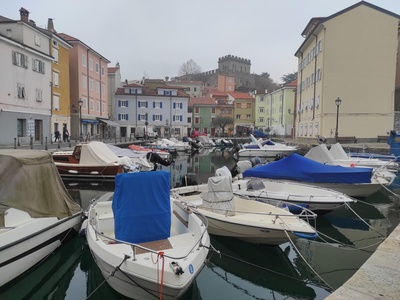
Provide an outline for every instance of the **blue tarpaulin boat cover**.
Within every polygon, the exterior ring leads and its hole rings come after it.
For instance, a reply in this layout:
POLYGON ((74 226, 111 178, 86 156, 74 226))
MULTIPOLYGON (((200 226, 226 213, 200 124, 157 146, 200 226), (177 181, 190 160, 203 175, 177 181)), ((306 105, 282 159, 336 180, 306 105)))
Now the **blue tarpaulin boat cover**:
POLYGON ((140 243, 164 239, 170 237, 171 218, 170 195, 170 173, 163 171, 158 171, 154 172, 142 172, 117 174, 115 181, 115 191, 112 206, 114 216, 115 228, 115 235, 117 239, 132 243, 140 243))
POLYGON ((255 177, 275 179, 282 179, 306 182, 325 183, 371 183, 372 168, 354 168, 330 165, 326 165, 304 157, 296 153, 294 153, 280 160, 272 162, 259 166, 254 167, 243 172, 243 177, 255 177))

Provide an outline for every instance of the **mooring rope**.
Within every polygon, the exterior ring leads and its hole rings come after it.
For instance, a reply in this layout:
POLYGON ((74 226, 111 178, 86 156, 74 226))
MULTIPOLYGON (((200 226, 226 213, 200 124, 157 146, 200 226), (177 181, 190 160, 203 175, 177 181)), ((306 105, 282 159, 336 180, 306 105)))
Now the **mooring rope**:
POLYGON ((333 291, 334 291, 334 288, 333 288, 317 273, 307 261, 303 256, 295 245, 291 238, 290 237, 286 230, 284 230, 284 231, 288 238, 290 243, 295 250, 296 252, 303 260, 310 269, 325 285, 333 291))
MULTIPOLYGON (((90 293, 86 299, 89 299, 104 283, 112 276, 114 276, 117 271, 120 270, 121 265, 131 256, 125 255, 124 258, 120 264, 110 273, 108 277, 104 279, 102 283, 101 283, 94 289, 92 293, 90 293)), ((123 273, 122 270, 121 272, 123 273)))

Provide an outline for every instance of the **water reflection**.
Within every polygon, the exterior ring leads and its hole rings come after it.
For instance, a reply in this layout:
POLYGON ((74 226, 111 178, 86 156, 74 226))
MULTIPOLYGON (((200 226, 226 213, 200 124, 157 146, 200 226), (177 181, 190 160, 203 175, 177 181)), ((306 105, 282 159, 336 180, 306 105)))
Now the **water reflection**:
MULTIPOLYGON (((394 194, 384 190, 352 204, 349 208, 344 207, 317 218, 317 226, 321 239, 314 241, 299 239, 292 245, 288 243, 273 247, 249 244, 235 239, 219 237, 212 237, 212 245, 221 252, 221 257, 214 253, 209 262, 191 287, 183 296, 182 300, 203 299, 323 299, 349 279, 370 256, 379 245, 383 238, 389 234, 399 222, 400 201, 397 195, 400 194, 400 180, 396 180, 391 190, 394 194), (310 267, 319 274, 314 274, 310 267)), ((0 289, 0 299, 84 299, 93 293, 92 299, 127 299, 110 288, 104 280, 90 253, 84 238, 76 237, 72 242, 60 248, 43 263, 9 284, 0 289)), ((226 151, 210 151, 193 155, 177 156, 172 166, 160 168, 171 173, 171 187, 181 184, 183 177, 189 173, 195 173, 199 183, 205 183, 209 177, 214 175, 215 170, 223 166, 233 168, 235 161, 226 151)), ((114 190, 114 182, 83 182, 65 181, 68 190, 78 204, 86 209, 92 199, 97 199, 114 190)))

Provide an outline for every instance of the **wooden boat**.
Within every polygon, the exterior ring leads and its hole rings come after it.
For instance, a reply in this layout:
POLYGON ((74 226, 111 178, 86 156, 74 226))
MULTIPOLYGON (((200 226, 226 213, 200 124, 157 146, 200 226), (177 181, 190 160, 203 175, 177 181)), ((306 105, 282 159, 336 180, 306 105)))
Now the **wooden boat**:
POLYGON ((210 244, 206 221, 181 204, 170 197, 170 173, 163 171, 153 172, 127 173, 116 175, 116 186, 113 201, 95 202, 90 206, 86 236, 90 250, 102 274, 112 288, 128 297, 138 299, 176 299, 186 291, 204 266, 210 244))
POLYGON ((0 150, 0 278, 0 286, 6 284, 49 256, 51 253, 79 231, 82 220, 82 211, 79 205, 74 202, 65 187, 52 160, 51 154, 45 151, 33 150, 16 150, 0 150))
POLYGON ((252 243, 262 244, 277 245, 299 237, 314 239, 317 235, 316 230, 308 223, 297 216, 284 209, 268 204, 256 201, 251 201, 234 195, 232 188, 232 182, 230 176, 217 176, 208 178, 208 188, 204 193, 186 194, 188 187, 171 189, 171 194, 187 206, 194 208, 208 219, 209 226, 208 229, 210 234, 233 237, 252 243))
POLYGON ((88 143, 84 143, 76 145, 73 151, 59 151, 52 153, 53 159, 58 170, 62 178, 78 178, 88 180, 115 180, 115 175, 130 171, 140 171, 139 166, 134 164, 128 157, 120 158, 102 142, 93 141, 88 143))

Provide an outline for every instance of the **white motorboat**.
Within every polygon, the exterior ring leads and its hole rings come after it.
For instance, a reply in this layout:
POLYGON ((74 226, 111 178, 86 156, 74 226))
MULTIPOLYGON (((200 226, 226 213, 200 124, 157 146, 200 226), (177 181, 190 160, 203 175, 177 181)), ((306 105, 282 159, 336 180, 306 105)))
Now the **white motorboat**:
POLYGON ((238 150, 239 157, 257 157, 274 158, 280 155, 289 155, 297 151, 297 147, 293 146, 286 145, 281 143, 277 143, 270 141, 266 141, 264 145, 251 134, 250 133, 251 143, 243 146, 243 148, 238 150))
POLYGON ((277 245, 299 237, 314 239, 317 235, 316 230, 308 223, 297 216, 282 208, 261 202, 248 200, 240 197, 233 194, 231 177, 227 176, 216 176, 208 178, 208 183, 207 190, 199 193, 186 194, 189 189, 196 189, 196 186, 172 189, 171 194, 186 205, 194 208, 208 219, 209 226, 208 230, 210 234, 233 237, 252 243, 263 244, 277 245))
MULTIPOLYGON (((233 178, 232 189, 234 194, 251 200, 255 200, 283 208, 288 208, 291 213, 298 214, 305 214, 308 218, 313 213, 321 215, 328 213, 347 204, 357 201, 344 194, 331 189, 304 184, 296 182, 292 182, 281 180, 254 178, 242 178, 241 173, 253 165, 248 161, 239 161, 235 169, 240 169, 239 174, 233 178)), ((196 192, 204 192, 208 190, 208 184, 200 184, 202 185, 186 186, 180 187, 175 189, 181 194, 188 194, 196 192)), ((216 170, 216 176, 227 176, 231 175, 231 171, 225 166, 216 170)))
POLYGON ((114 197, 112 201, 96 202, 90 206, 86 234, 89 247, 96 262, 104 277, 112 288, 118 292, 128 297, 138 299, 176 299, 185 292, 202 269, 209 251, 210 239, 207 230, 207 220, 203 217, 199 216, 170 197, 170 173, 163 171, 156 172, 126 173, 117 176, 114 197))
POLYGON ((378 191, 391 183, 385 177, 380 175, 371 168, 356 168, 328 165, 323 164, 294 153, 294 154, 279 160, 262 165, 256 166, 243 172, 243 177, 252 177, 288 180, 291 182, 300 182, 314 186, 318 186, 334 190, 345 194, 351 197, 366 197, 378 191))
POLYGON ((394 180, 399 166, 397 162, 391 161, 385 161, 377 159, 356 158, 352 158, 347 155, 339 143, 333 144, 329 150, 326 144, 321 144, 310 149, 304 156, 305 157, 324 164, 330 165, 334 165, 346 167, 366 167, 374 169, 374 173, 379 175, 387 179, 391 184, 394 180))
POLYGON ((348 156, 340 144, 341 143, 336 143, 329 148, 325 144, 321 144, 310 149, 304 156, 313 160, 317 161, 321 163, 333 165, 339 165, 347 167, 358 167, 383 168, 397 172, 399 167, 398 163, 394 161, 386 161, 378 159, 369 158, 353 157, 348 156))
POLYGON ((0 286, 4 285, 45 259, 55 250, 79 231, 82 220, 82 211, 79 205, 75 203, 67 191, 53 162, 50 152, 35 150, 12 150, 0 150, 0 278, 0 286))

